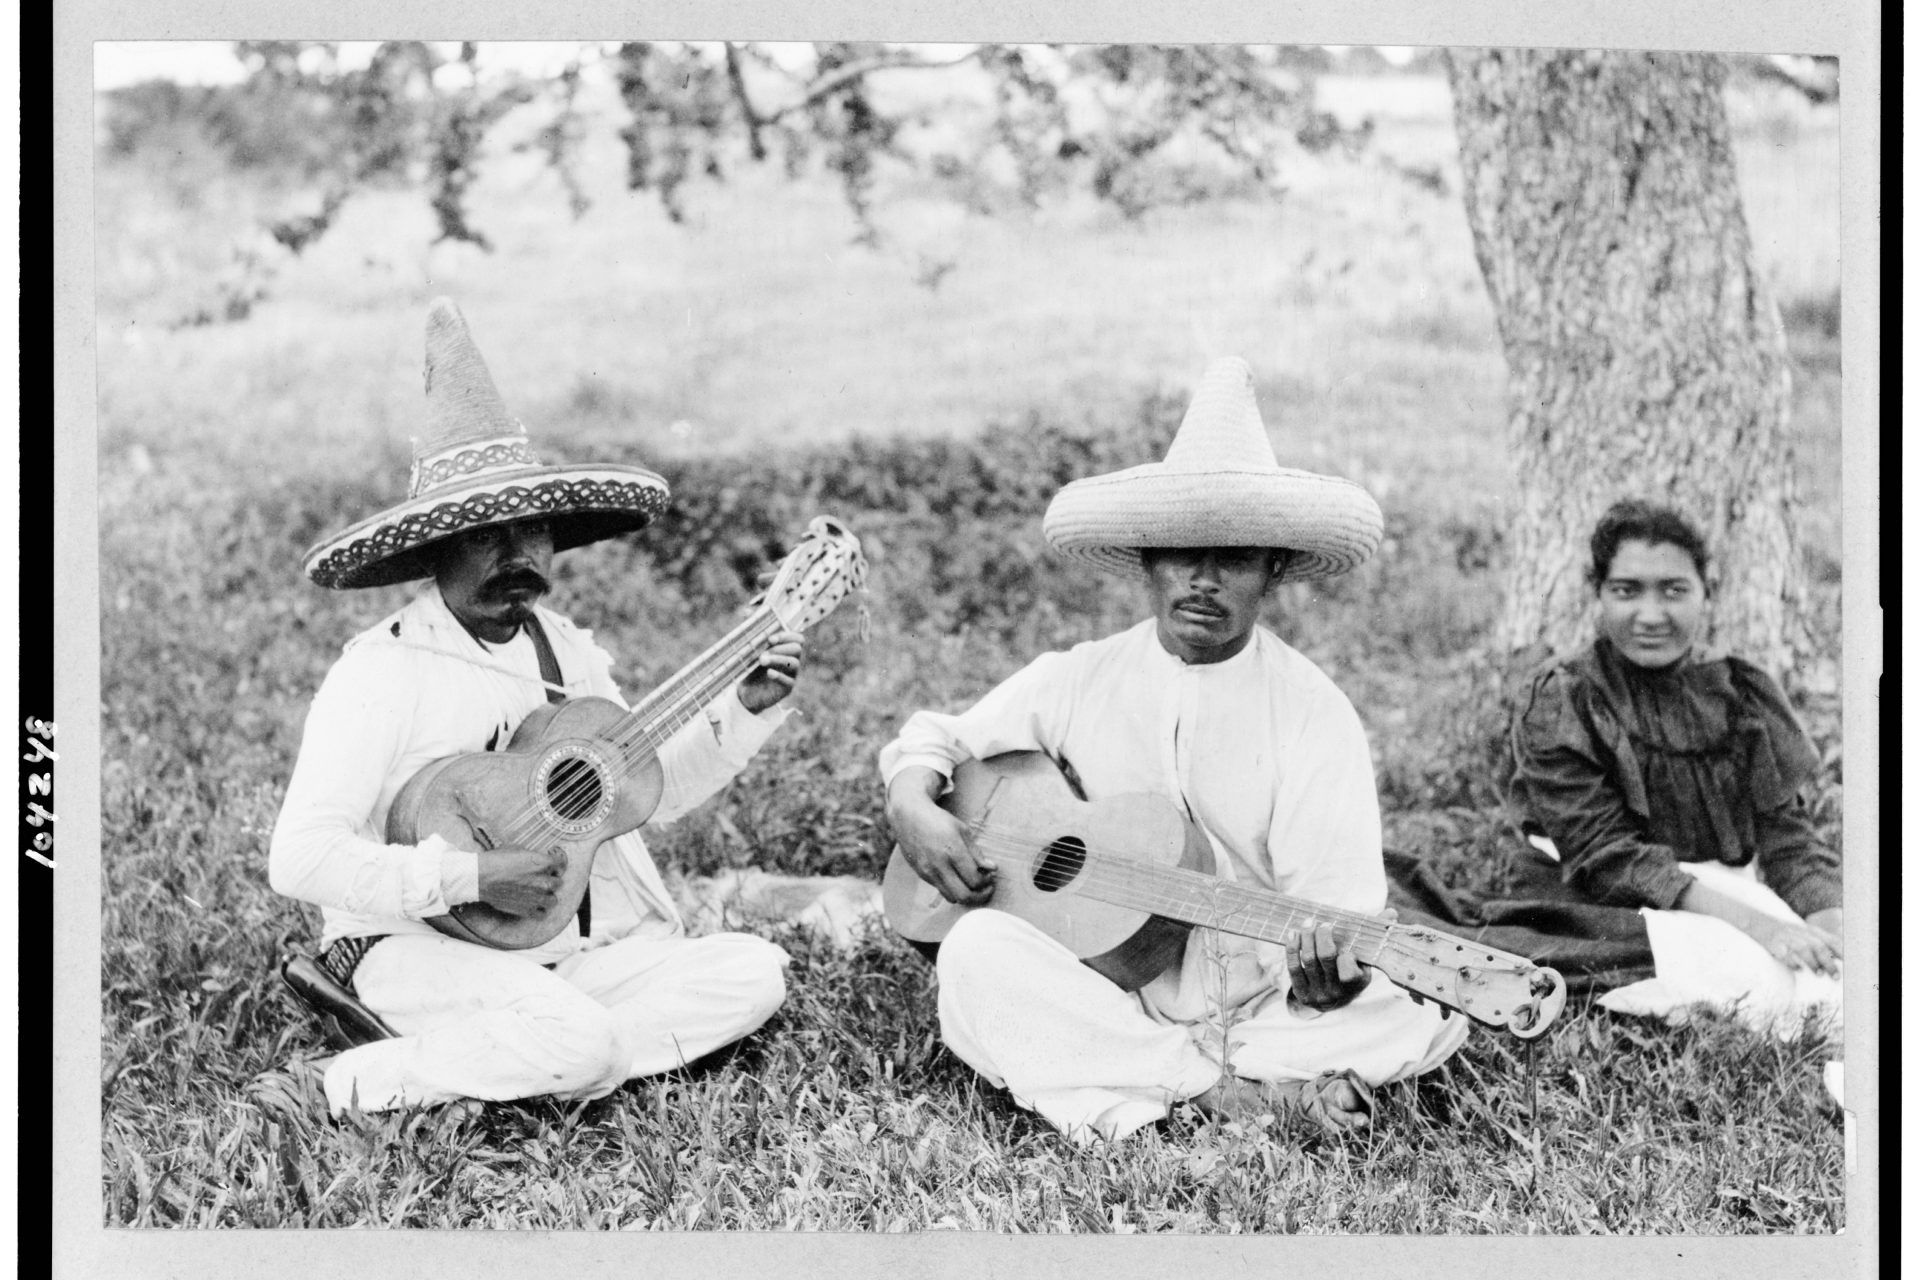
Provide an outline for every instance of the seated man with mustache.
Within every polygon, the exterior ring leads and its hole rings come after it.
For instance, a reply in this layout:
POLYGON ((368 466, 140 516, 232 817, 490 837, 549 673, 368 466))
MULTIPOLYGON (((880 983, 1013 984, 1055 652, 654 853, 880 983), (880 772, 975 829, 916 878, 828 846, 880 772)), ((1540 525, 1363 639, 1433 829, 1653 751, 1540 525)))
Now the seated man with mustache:
MULTIPOLYGON (((389 843, 386 818, 403 785, 438 758, 505 748, 523 719, 545 703, 587 694, 620 701, 609 656, 586 631, 537 603, 548 591, 555 552, 644 527, 667 504, 667 485, 651 471, 626 465, 541 466, 520 423, 508 415, 457 308, 442 298, 431 306, 427 338, 427 435, 416 443, 409 498, 312 548, 304 567, 316 584, 342 590, 432 579, 411 602, 352 640, 316 694, 270 848, 269 880, 277 891, 323 908, 321 967, 396 1033, 340 1052, 319 1081, 330 1109, 382 1110, 462 1099, 596 1098, 634 1077, 676 1068, 755 1031, 784 1001, 786 953, 760 938, 730 932, 690 939, 638 831, 606 841, 595 853, 587 893, 559 936, 527 950, 501 950, 446 935, 427 922, 469 902, 522 918, 556 904, 565 858, 560 849, 501 847, 476 855, 432 834, 415 844, 389 843)), ((802 660, 800 636, 782 631, 757 668, 660 746, 665 789, 651 821, 666 821, 693 808, 736 775, 787 714, 774 708, 791 691, 802 660)), ((290 1109, 311 1103, 312 1073, 267 1080, 255 1096, 290 1109)))
MULTIPOLYGON (((1163 462, 1074 482, 1055 496, 1042 526, 1055 551, 1143 583, 1154 616, 1119 634, 1040 657, 958 714, 915 713, 880 755, 890 822, 904 859, 951 904, 986 904, 1001 873, 989 846, 937 803, 962 762, 1036 749, 1067 763, 1089 801, 1147 792, 1165 797, 1205 832, 1220 876, 1349 911, 1381 913, 1386 897, 1378 806, 1368 745, 1352 705, 1316 666, 1256 621, 1279 582, 1335 576, 1366 560, 1382 536, 1380 509, 1356 484, 1278 466, 1243 362, 1227 358, 1211 365, 1163 462)), ((1182 1099, 1210 1111, 1274 1110, 1338 1130, 1369 1123, 1372 1086, 1432 1070, 1461 1044, 1468 1026, 1366 972, 1323 924, 1279 946, 1195 928, 1174 964, 1132 993, 1079 961, 1069 948, 1021 916, 983 906, 960 917, 940 941, 938 1006, 943 1038, 956 1055, 1076 1139, 1117 1138, 1163 1117, 1182 1099)))

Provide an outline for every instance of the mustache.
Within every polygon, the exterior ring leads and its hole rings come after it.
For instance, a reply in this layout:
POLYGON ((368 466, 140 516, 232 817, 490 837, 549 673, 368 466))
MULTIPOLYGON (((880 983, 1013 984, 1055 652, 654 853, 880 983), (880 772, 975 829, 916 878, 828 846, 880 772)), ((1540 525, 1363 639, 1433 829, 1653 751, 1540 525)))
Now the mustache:
POLYGON ((1178 599, 1173 605, 1174 609, 1184 608, 1190 608, 1220 616, 1225 616, 1226 612, 1217 602, 1208 597, 1200 595, 1192 595, 1178 599))
POLYGON ((537 570, 530 567, 520 567, 504 571, 486 580, 481 588, 481 594, 491 597, 504 595, 523 590, 528 590, 541 594, 547 593, 551 588, 550 580, 537 570))

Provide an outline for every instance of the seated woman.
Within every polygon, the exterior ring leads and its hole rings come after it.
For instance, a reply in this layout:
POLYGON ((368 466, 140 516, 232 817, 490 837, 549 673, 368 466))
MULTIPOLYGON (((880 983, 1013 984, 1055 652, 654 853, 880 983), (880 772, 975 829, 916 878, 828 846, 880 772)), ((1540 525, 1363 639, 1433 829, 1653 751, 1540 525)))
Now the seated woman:
POLYGON ((1678 513, 1630 500, 1608 509, 1593 532, 1588 576, 1596 597, 1597 638, 1586 651, 1551 664, 1536 676, 1513 719, 1514 796, 1534 845, 1557 860, 1564 891, 1590 904, 1639 910, 1651 948, 1654 977, 1610 991, 1600 1003, 1624 1012, 1677 1015, 1698 1002, 1737 1007, 1750 1023, 1790 1031, 1817 1009, 1837 1028, 1842 925, 1841 868, 1838 852, 1820 838, 1804 798, 1819 761, 1777 684, 1751 662, 1704 652, 1700 644, 1708 603, 1706 546, 1699 531, 1678 513))

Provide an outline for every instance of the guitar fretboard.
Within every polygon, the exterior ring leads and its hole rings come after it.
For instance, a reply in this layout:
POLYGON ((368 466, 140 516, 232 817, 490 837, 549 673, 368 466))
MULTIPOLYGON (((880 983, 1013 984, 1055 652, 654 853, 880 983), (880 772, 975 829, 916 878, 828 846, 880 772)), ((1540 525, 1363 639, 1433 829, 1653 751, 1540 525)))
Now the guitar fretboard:
POLYGON ((1351 949, 1357 961, 1377 964, 1387 939, 1387 926, 1373 917, 1182 868, 1118 858, 1087 849, 1075 875, 1067 870, 1078 857, 1059 858, 1041 838, 988 825, 973 825, 984 847, 996 855, 1013 853, 1039 865, 1034 881, 1040 886, 1078 893, 1105 903, 1273 943, 1284 943, 1289 932, 1331 923, 1337 941, 1351 949))
POLYGON ((725 689, 752 669, 780 624, 780 619, 766 606, 760 606, 679 672, 660 685, 615 725, 610 735, 628 756, 651 754, 725 689))

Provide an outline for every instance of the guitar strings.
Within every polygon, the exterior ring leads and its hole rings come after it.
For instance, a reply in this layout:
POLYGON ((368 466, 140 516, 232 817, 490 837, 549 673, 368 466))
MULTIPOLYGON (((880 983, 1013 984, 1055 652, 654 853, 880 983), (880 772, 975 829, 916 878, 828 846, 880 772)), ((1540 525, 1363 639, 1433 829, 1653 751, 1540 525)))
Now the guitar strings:
MULTIPOLYGON (((1221 878, 1185 868, 1145 862, 1087 848, 1084 855, 1097 871, 1120 870, 1123 884, 1128 877, 1163 879, 1176 891, 1190 890, 1208 897, 1249 895, 1257 890, 1221 878)), ((1010 853, 1028 864, 1039 860, 1061 842, 1043 835, 1004 827, 990 827, 972 824, 979 844, 989 846, 991 851, 1010 853)), ((1258 889, 1259 895, 1270 895, 1292 910, 1303 911, 1316 918, 1360 928, 1382 925, 1371 915, 1296 898, 1270 890, 1258 889)), ((1066 876, 1056 881, 1061 886, 1078 877, 1066 876)), ((1258 899, 1250 899, 1246 906, 1262 906, 1258 899)), ((1059 876, 1043 867, 1040 875, 1059 876)))
MULTIPOLYGON (((662 703, 674 704, 676 711, 687 704, 680 701, 684 689, 697 693, 723 651, 744 637, 749 625, 743 623, 641 702, 614 726, 609 736, 618 748, 617 762, 610 771, 609 783, 622 781, 638 767, 649 735, 629 736, 662 703)), ((576 771, 548 796, 554 808, 565 814, 582 802, 600 782, 597 772, 588 768, 576 771)), ((536 805, 525 805, 508 825, 509 845, 523 846, 542 834, 548 825, 545 815, 536 805)), ((673 723, 668 732, 677 731, 680 723, 673 723)))
MULTIPOLYGON (((729 684, 746 674, 762 655, 774 630, 782 625, 798 631, 829 612, 856 586, 862 573, 856 553, 847 555, 844 545, 824 543, 811 535, 791 552, 762 597, 763 603, 735 628, 644 700, 613 729, 612 737, 620 749, 618 769, 610 771, 612 782, 623 781, 729 684), (813 598, 797 600, 801 607, 782 618, 773 602, 790 594, 798 598, 811 580, 813 598), (654 708, 671 704, 673 709, 661 715, 652 731, 625 737, 655 713, 654 708), (804 619, 807 605, 826 606, 814 619, 804 619)), ((569 801, 600 782, 590 768, 577 774, 577 784, 564 784, 555 801, 569 801)), ((535 806, 522 810, 525 839, 541 833, 547 822, 535 806)))
MULTIPOLYGON (((608 784, 617 784, 631 775, 718 692, 757 662, 765 642, 779 626, 780 618, 767 606, 762 606, 624 716, 607 735, 618 748, 617 762, 609 771, 608 784), (660 717, 652 730, 642 728, 652 716, 660 717)), ((598 773, 589 767, 577 771, 548 796, 552 806, 563 814, 602 784, 598 773)), ((537 805, 525 804, 507 824, 508 845, 521 848, 545 832, 549 822, 537 805)))
MULTIPOLYGON (((808 557, 804 544, 791 553, 755 611, 680 672, 665 682, 613 727, 610 736, 618 749, 618 764, 609 771, 608 783, 624 782, 647 759, 656 755, 659 747, 726 686, 744 674, 757 662, 774 629, 786 623, 771 605, 795 575, 804 582, 835 548, 819 548, 808 557), (633 732, 662 706, 670 707, 652 731, 633 732)), ((597 770, 587 767, 575 771, 548 796, 551 805, 564 813, 602 784, 597 770)), ((526 804, 507 822, 508 845, 523 846, 550 830, 546 816, 536 804, 526 804)), ((824 587, 837 585, 846 568, 836 563, 830 567, 824 587)), ((844 590, 832 598, 833 605, 845 594, 844 590)))
MULTIPOLYGON (((1027 865, 1039 864, 1035 885, 1044 891, 1076 883, 1087 896, 1121 906, 1165 914, 1186 907, 1192 915, 1204 913, 1209 919, 1195 922, 1240 921, 1275 928, 1300 928, 1295 917, 1343 926, 1355 935, 1354 941, 1374 944, 1376 957, 1387 938, 1388 925, 1367 914, 1295 898, 1271 890, 1257 889, 1185 868, 1147 863, 1086 849, 1079 874, 1065 875, 1047 865, 1046 855, 1059 841, 1010 829, 969 824, 976 833, 976 846, 992 854, 1006 854, 1027 865), (1284 924, 1278 921, 1276 908, 1285 913, 1284 924), (1222 898, 1231 904, 1222 910, 1222 898)), ((1228 927, 1214 922, 1209 927, 1228 927)))
MULTIPOLYGON (((829 613, 860 576, 856 560, 840 554, 845 547, 824 544, 812 535, 788 555, 763 596, 763 605, 680 672, 671 677, 614 726, 611 736, 619 750, 619 766, 609 771, 608 782, 622 782, 725 687, 757 663, 772 632, 756 636, 751 633, 772 623, 804 629, 804 621, 781 618, 772 603, 789 592, 788 581, 799 578, 794 594, 814 580, 814 605, 825 601, 829 613), (662 705, 672 705, 653 731, 627 737, 662 705)), ((508 844, 522 846, 551 830, 545 815, 537 805, 527 804, 507 823, 508 844)), ((598 772, 589 767, 574 771, 548 798, 562 812, 601 785, 598 772)))
MULTIPOLYGON (((1188 909, 1188 921, 1271 941, 1282 941, 1253 930, 1253 924, 1275 927, 1275 906, 1285 909, 1285 927, 1296 927, 1294 916, 1344 925, 1354 933, 1353 943, 1372 945, 1371 954, 1357 953, 1355 958, 1376 966, 1388 950, 1393 926, 1373 916, 1223 879, 1182 867, 1143 862, 1087 849, 1081 875, 1059 875, 1042 864, 1035 879, 1065 887, 1081 881, 1085 895, 1110 904, 1146 911, 1173 908, 1173 918, 1180 919, 1179 908, 1188 909), (1238 900, 1239 906, 1222 912, 1215 909, 1219 899, 1238 900), (1194 919, 1205 911, 1208 919, 1194 919)), ((1011 855, 1014 860, 1031 866, 1061 843, 1058 838, 969 822, 978 846, 1011 855)), ((1506 963, 1519 975, 1537 967, 1529 960, 1476 944, 1472 951, 1486 963, 1506 963)))

